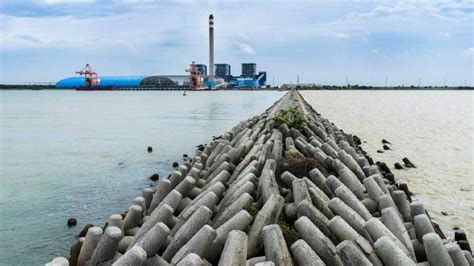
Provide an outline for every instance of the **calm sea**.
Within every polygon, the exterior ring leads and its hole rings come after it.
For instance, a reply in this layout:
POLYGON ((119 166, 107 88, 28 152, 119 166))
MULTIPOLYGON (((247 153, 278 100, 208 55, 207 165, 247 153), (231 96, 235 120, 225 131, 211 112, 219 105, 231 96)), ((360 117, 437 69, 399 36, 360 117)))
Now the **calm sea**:
POLYGON ((134 198, 140 195, 142 190, 153 183, 147 178, 155 172, 165 177, 170 173, 173 161, 179 161, 184 153, 192 153, 198 144, 211 142, 213 136, 219 135, 230 129, 240 121, 261 113, 284 94, 280 92, 230 91, 206 92, 187 92, 187 96, 182 96, 182 92, 130 91, 87 92, 67 91, 0 91, 0 172, 0 265, 41 265, 57 256, 67 256, 71 245, 76 241, 76 236, 85 224, 90 223, 102 226, 111 214, 123 212, 130 206, 134 198), (78 226, 71 228, 65 226, 69 216, 78 219, 78 226), (153 153, 147 153, 147 146, 153 146, 153 153))
MULTIPOLYGON (((86 223, 92 223, 102 226, 110 214, 122 212, 128 208, 135 197, 140 195, 143 188, 152 184, 147 177, 156 172, 165 177, 171 170, 171 163, 181 160, 183 153, 191 153, 197 144, 208 143, 214 135, 220 135, 240 121, 262 112, 281 96, 281 92, 230 91, 208 92, 189 92, 185 98, 181 92, 133 92, 127 91, 105 92, 45 91, 0 91, 0 182, 0 265, 40 265, 57 256, 66 256, 78 233, 86 223), (78 219, 78 226, 69 229, 65 223, 70 216, 78 219), (153 146, 153 153, 146 153, 147 146, 153 146)), ((406 180, 416 196, 424 201, 431 215, 447 230, 457 225, 468 229, 468 237, 474 238, 474 133, 474 92, 460 91, 441 91, 425 92, 403 91, 311 91, 302 93, 316 110, 347 132, 354 133, 367 142, 362 145, 376 159, 386 161, 390 166, 407 156, 419 167, 415 169, 394 171, 398 179, 406 180), (380 154, 375 151, 381 148, 381 138, 391 141, 393 150, 380 154), (440 211, 446 211, 448 216, 441 215, 440 211)))
POLYGON ((471 242, 474 241, 474 91, 304 91, 303 95, 308 102, 325 117, 347 132, 355 134, 365 141, 362 146, 374 159, 386 162, 391 168, 397 180, 403 180, 407 182, 411 191, 423 201, 434 221, 439 223, 444 231, 448 231, 455 227, 465 228, 471 242), (415 169, 393 170, 395 161, 402 163, 403 157, 407 157, 418 167, 415 169), (391 142, 392 151, 377 154, 376 150, 383 150, 381 140, 384 138, 391 142), (447 216, 440 213, 446 212, 447 216))

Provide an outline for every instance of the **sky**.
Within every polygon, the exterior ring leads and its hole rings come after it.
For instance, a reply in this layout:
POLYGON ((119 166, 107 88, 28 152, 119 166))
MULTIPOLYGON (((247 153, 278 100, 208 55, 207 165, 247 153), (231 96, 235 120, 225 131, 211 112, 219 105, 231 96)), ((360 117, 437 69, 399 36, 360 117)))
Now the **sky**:
POLYGON ((88 62, 101 75, 125 75, 182 74, 192 61, 208 65, 208 15, 213 13, 215 22, 215 63, 230 63, 233 75, 240 75, 242 62, 256 62, 258 71, 267 71, 269 84, 295 83, 299 75, 299 82, 334 85, 354 84, 380 86, 399 86, 422 85, 474 86, 473 60, 474 56, 474 1, 445 0, 441 1, 336 1, 201 1, 182 0, 172 1, 125 0, 109 1, 87 0, 1 0, 0 8, 0 83, 55 82, 63 78, 72 76, 88 62))

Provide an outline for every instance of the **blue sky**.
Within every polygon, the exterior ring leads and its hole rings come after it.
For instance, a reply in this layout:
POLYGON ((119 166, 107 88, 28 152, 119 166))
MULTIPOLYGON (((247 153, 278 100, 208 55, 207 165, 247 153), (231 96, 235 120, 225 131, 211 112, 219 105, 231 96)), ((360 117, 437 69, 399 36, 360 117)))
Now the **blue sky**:
POLYGON ((296 82, 296 75, 300 76, 300 82, 343 85, 348 75, 350 84, 383 85, 387 76, 389 85, 417 85, 421 78, 421 85, 443 85, 446 78, 446 85, 473 85, 474 33, 474 1, 280 1, 190 1, 186 0, 170 1, 124 0, 118 1, 70 0, 42 0, 24 1, 3 0, 0 4, 0 83, 53 82, 72 75, 87 63, 91 64, 100 75, 123 75, 182 74, 191 61, 208 64, 208 15, 213 12, 215 19, 216 63, 231 63, 234 76, 240 74, 240 62, 255 62, 259 71, 267 71, 270 84, 274 76, 276 83, 296 82))

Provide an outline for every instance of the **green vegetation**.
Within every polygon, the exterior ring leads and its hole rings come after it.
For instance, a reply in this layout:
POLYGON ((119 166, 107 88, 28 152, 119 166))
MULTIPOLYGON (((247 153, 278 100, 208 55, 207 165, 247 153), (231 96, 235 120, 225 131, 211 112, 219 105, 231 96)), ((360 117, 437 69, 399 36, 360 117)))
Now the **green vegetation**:
POLYGON ((56 89, 55 85, 51 85, 47 84, 43 85, 14 85, 4 84, 0 84, 0 90, 37 90, 52 89, 56 89))
POLYGON ((297 107, 291 107, 286 109, 280 110, 279 114, 272 117, 273 118, 271 119, 280 124, 286 124, 288 127, 293 128, 301 129, 306 123, 307 122, 305 117, 297 107))

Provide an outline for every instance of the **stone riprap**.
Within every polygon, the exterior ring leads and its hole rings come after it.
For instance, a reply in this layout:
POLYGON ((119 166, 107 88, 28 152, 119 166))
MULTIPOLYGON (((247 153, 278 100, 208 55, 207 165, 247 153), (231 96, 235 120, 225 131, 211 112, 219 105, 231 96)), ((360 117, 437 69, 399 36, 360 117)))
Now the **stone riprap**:
MULTIPOLYGON (((360 139, 344 132, 319 114, 295 91, 290 91, 262 114, 240 123, 207 145, 201 146, 190 160, 186 160, 153 189, 145 188, 142 196, 135 199, 125 215, 111 215, 106 228, 93 227, 77 243, 69 259, 70 265, 286 265, 413 265, 420 263, 435 265, 473 265, 472 253, 463 233, 458 231, 459 239, 447 240, 437 226, 431 220, 422 203, 412 198, 405 183, 397 183, 389 168, 384 163, 376 162, 360 147, 360 139), (303 119, 302 123, 294 124, 281 118, 287 110, 293 110, 294 119, 303 119)), ((68 265, 66 258, 56 258, 47 265, 68 265)))

